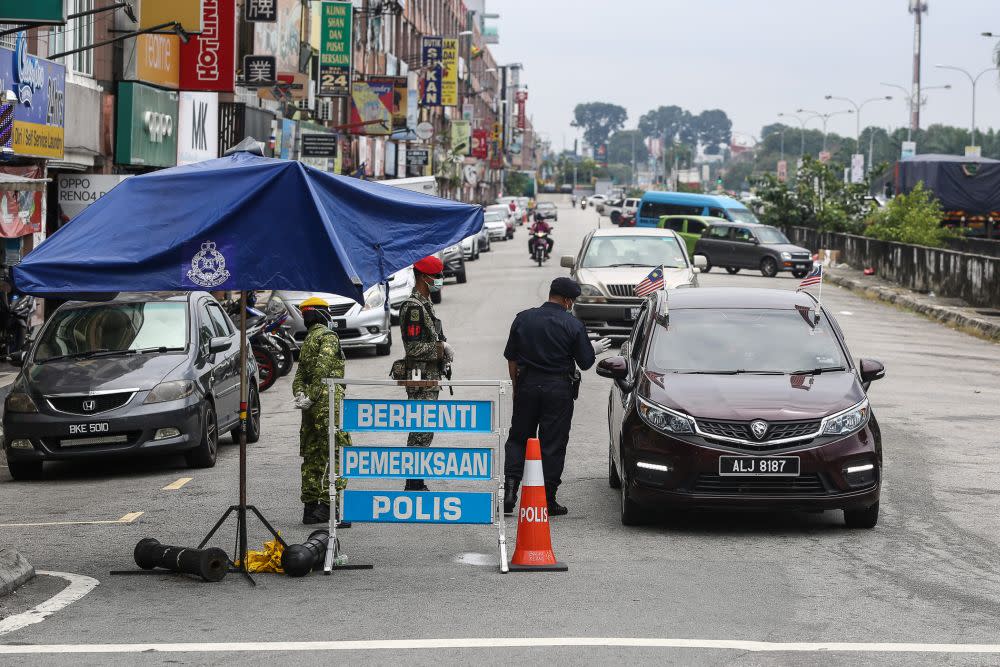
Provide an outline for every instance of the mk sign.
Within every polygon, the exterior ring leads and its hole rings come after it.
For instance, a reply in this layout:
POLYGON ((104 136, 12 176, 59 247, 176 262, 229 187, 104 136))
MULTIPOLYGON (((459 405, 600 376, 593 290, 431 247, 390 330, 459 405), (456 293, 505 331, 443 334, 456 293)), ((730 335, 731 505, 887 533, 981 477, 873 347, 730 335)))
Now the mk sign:
POLYGON ((236 0, 204 0, 203 9, 203 31, 200 35, 192 36, 189 42, 180 46, 180 87, 185 90, 192 90, 230 92, 234 91, 235 66, 236 0))

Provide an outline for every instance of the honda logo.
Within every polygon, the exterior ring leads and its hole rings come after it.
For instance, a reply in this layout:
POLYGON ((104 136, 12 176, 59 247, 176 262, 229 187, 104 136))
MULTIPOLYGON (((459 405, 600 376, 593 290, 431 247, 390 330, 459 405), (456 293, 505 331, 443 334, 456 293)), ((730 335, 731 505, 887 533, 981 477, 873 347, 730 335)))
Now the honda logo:
POLYGON ((81 402, 83 411, 87 412, 91 412, 95 410, 96 406, 96 400, 85 400, 81 402))
POLYGON ((750 423, 750 428, 753 435, 757 440, 762 440, 764 437, 768 429, 768 423, 762 420, 756 420, 750 423))

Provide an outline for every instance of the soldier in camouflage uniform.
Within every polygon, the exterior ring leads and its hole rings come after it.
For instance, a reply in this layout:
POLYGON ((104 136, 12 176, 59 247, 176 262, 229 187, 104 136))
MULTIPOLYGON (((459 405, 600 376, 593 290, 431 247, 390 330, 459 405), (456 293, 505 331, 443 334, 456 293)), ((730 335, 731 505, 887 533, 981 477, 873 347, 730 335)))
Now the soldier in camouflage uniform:
MULTIPOLYGON (((454 356, 452 348, 446 341, 441 322, 435 315, 430 297, 430 293, 439 291, 443 282, 443 264, 437 257, 431 256, 414 263, 415 286, 409 298, 401 305, 399 320, 405 351, 405 364, 408 376, 417 369, 425 380, 441 380, 445 368, 449 367, 454 356)), ((439 388, 406 387, 407 397, 412 400, 438 400, 439 388)), ((425 432, 409 433, 406 446, 429 447, 433 438, 433 433, 425 432)), ((404 490, 413 491, 428 491, 423 479, 407 479, 404 490)))
MULTIPOLYGON (((301 500, 304 505, 303 524, 326 523, 330 516, 328 472, 329 454, 329 389, 324 379, 332 377, 344 378, 345 360, 337 334, 328 328, 330 317, 327 302, 313 296, 300 305, 308 332, 300 350, 299 361, 292 387, 296 407, 302 410, 302 423, 300 433, 300 455, 303 459, 301 469, 301 500)), ((339 466, 339 446, 351 446, 350 434, 338 431, 334 464, 339 466)), ((337 387, 337 409, 334 418, 339 418, 339 407, 343 398, 343 387, 337 387)), ((346 479, 337 479, 337 492, 346 487, 346 479)))

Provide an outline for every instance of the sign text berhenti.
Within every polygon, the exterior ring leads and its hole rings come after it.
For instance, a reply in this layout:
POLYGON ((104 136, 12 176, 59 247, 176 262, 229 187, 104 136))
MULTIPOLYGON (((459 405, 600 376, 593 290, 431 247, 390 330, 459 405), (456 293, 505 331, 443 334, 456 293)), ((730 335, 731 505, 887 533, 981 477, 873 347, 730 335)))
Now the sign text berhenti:
MULTIPOLYGON (((489 433, 493 431, 493 403, 489 401, 421 401, 374 399, 345 399, 342 408, 341 428, 346 431, 363 432, 404 432, 409 431, 467 433, 489 433)), ((357 446, 341 448, 341 476, 348 478, 412 478, 458 480, 490 480, 493 473, 493 452, 491 448, 421 448, 357 446)), ((493 520, 493 494, 470 492, 345 491, 343 497, 343 517, 346 521, 408 523, 491 524, 493 520)))

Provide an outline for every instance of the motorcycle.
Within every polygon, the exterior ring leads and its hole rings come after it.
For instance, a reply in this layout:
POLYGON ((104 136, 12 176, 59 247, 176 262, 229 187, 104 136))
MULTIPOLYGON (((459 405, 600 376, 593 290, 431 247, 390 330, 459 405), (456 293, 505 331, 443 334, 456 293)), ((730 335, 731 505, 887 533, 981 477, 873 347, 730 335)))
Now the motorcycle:
POLYGON ((548 236, 547 232, 537 231, 532 234, 531 245, 532 257, 537 263, 539 267, 548 259, 547 251, 548 243, 547 245, 548 236))
POLYGON ((586 209, 587 207, 587 199, 588 198, 585 197, 581 198, 580 205, 581 209, 586 209))
MULTIPOLYGON (((258 367, 258 389, 262 392, 270 388, 278 377, 282 377, 290 372, 294 364, 293 349, 281 336, 282 326, 288 317, 287 313, 280 313, 269 315, 249 305, 246 312, 247 318, 247 336, 258 367)), ((232 301, 224 304, 231 317, 235 319, 239 317, 239 302, 232 301)))

